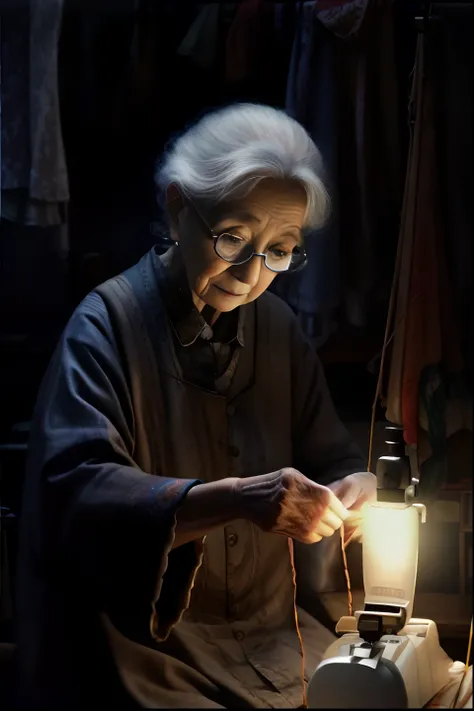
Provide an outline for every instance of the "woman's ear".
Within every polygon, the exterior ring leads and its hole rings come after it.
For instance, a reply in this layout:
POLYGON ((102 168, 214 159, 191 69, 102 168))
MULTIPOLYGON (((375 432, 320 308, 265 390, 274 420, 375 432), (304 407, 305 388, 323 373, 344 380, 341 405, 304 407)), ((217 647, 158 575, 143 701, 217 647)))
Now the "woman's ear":
POLYGON ((175 183, 169 185, 166 191, 166 208, 167 210, 173 238, 177 242, 179 238, 178 232, 179 218, 179 212, 183 209, 184 205, 181 192, 175 183))

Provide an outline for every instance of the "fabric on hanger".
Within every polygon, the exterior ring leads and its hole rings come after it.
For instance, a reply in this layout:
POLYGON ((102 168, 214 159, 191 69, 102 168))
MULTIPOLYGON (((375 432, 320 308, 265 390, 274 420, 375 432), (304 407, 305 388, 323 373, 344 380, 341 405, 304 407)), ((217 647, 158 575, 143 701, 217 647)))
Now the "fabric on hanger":
MULTIPOLYGON (((273 49, 272 53, 268 52, 264 50, 262 62, 265 67, 266 75, 271 76, 278 72, 281 77, 283 89, 281 103, 282 107, 286 105, 287 82, 290 69, 290 65, 293 49, 294 40, 297 28, 297 4, 285 2, 268 2, 263 5, 267 12, 271 6, 272 21, 268 23, 268 31, 271 35, 273 43, 273 49)), ((265 44, 269 44, 268 38, 265 44)))
POLYGON ((29 71, 28 48, 29 22, 28 14, 23 12, 3 13, 2 20, 1 50, 2 68, 1 84, 2 118, 1 143, 2 155, 1 167, 2 189, 15 189, 28 184, 30 157, 29 124, 29 71))
POLYGON ((447 371, 462 372, 462 362, 455 325, 452 293, 446 266, 446 254, 443 246, 444 238, 439 207, 440 201, 438 174, 436 162, 436 137, 434 121, 432 86, 429 75, 430 68, 426 66, 424 40, 420 37, 417 57, 420 61, 423 71, 419 112, 415 119, 421 122, 421 141, 416 186, 416 204, 413 216, 414 226, 413 247, 406 319, 406 341, 402 385, 402 413, 406 444, 416 443, 418 428, 418 400, 420 376, 424 369, 444 361, 447 371))
POLYGON ((345 319, 355 327, 364 327, 371 312, 385 301, 393 270, 391 250, 395 250, 401 201, 400 136, 393 24, 390 4, 381 6, 374 0, 331 4, 330 8, 319 2, 297 3, 299 27, 295 37, 287 95, 287 110, 307 128, 321 151, 327 168, 329 188, 333 203, 332 220, 318 236, 307 242, 315 251, 305 272, 290 280, 277 282, 274 289, 288 301, 304 323, 306 332, 321 345, 335 327, 333 311, 343 299, 345 319))
MULTIPOLYGON (((148 227, 155 211, 156 197, 152 178, 156 160, 166 140, 179 123, 181 105, 191 100, 189 93, 176 94, 176 66, 181 66, 175 56, 177 47, 195 15, 194 8, 188 10, 186 1, 171 5, 168 0, 153 1, 121 0, 118 10, 113 12, 77 12, 74 7, 75 0, 65 0, 65 12, 61 37, 60 92, 63 123, 70 171, 71 188, 74 196, 69 212, 71 241, 79 264, 88 253, 99 253, 109 265, 128 266, 154 243, 148 227)), ((83 295, 81 270, 77 276, 77 298, 83 295)))
POLYGON ((380 302, 384 309, 393 268, 393 253, 396 247, 402 194, 400 133, 398 103, 398 90, 394 42, 394 26, 391 4, 373 1, 368 5, 358 32, 346 40, 337 42, 336 84, 338 89, 338 109, 340 117, 340 155, 338 177, 340 201, 342 276, 344 286, 346 319, 355 327, 364 327, 380 302))
POLYGON ((409 122, 411 133, 403 202, 397 260, 397 271, 395 275, 397 299, 393 327, 393 333, 387 391, 386 396, 383 400, 386 407, 386 417, 390 422, 402 425, 403 420, 402 411, 402 384, 404 356, 406 345, 406 315, 410 306, 409 301, 409 291, 414 235, 414 215, 416 206, 418 174, 420 159, 422 122, 413 119, 422 111, 423 54, 418 52, 414 68, 409 107, 409 122))
POLYGON ((285 104, 285 94, 294 34, 296 26, 296 3, 262 0, 247 0, 234 6, 234 15, 228 30, 225 46, 225 67, 224 82, 230 94, 229 98, 234 101, 236 96, 251 100, 283 108, 285 104))
POLYGON ((297 313, 301 325, 305 332, 321 346, 335 328, 333 313, 339 302, 340 294, 340 276, 337 177, 338 147, 338 118, 336 104, 334 63, 334 41, 331 35, 317 20, 316 11, 318 4, 317 0, 313 2, 300 2, 297 6, 296 30, 287 85, 286 111, 306 128, 321 152, 324 164, 326 177, 333 205, 332 215, 327 226, 309 235, 305 243, 309 259, 307 267, 298 275, 277 280, 274 291, 288 302, 297 313))
POLYGON ((21 11, 4 13, 2 27, 2 188, 2 216, 10 220, 28 225, 51 226, 62 224, 66 220, 65 205, 69 199, 69 186, 62 134, 58 90, 58 46, 64 0, 51 0, 46 5, 40 0, 30 0, 29 13, 21 11))
POLYGON ((387 419, 403 425, 407 445, 417 445, 423 495, 433 494, 443 484, 447 476, 447 439, 453 432, 473 425, 466 416, 467 409, 462 387, 463 362, 446 257, 446 234, 440 210, 441 202, 436 131, 433 101, 433 64, 427 61, 425 37, 419 36, 413 85, 414 126, 408 166, 402 226, 400 236, 401 257, 398 278, 398 297, 387 401, 387 419), (458 392, 453 386, 459 384, 458 392))
POLYGON ((279 3, 272 0, 265 0, 260 11, 260 31, 254 65, 251 69, 250 78, 254 83, 260 99, 264 103, 284 108, 285 104, 286 87, 290 64, 293 42, 296 29, 296 5, 292 3, 279 3))
POLYGON ((353 35, 356 35, 360 29, 371 0, 318 0, 317 7, 317 12, 318 18, 332 33, 341 38, 346 39, 353 35))

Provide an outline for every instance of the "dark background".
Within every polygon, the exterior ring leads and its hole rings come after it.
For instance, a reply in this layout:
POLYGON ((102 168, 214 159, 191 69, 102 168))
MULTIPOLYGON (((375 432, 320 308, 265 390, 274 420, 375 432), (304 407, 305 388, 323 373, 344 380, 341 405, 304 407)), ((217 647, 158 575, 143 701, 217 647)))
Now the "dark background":
MULTIPOLYGON (((176 51, 200 9, 194 0, 152 1, 116 0, 88 2, 65 0, 59 48, 59 91, 62 126, 71 196, 65 226, 48 228, 28 227, 4 219, 0 220, 0 453, 2 504, 18 515, 29 422, 40 382, 62 328, 76 305, 94 286, 134 263, 156 242, 152 226, 162 219, 152 178, 156 161, 169 139, 203 111, 234 101, 256 101, 284 108, 292 43, 291 22, 280 44, 263 30, 253 50, 252 68, 238 81, 230 81, 226 69, 226 39, 238 3, 222 3, 214 62, 204 68, 188 57, 179 56, 176 51)), ((398 101, 398 113, 393 118, 400 150, 401 185, 399 203, 385 217, 373 246, 372 263, 375 276, 364 325, 350 324, 342 301, 335 310, 336 331, 318 347, 338 411, 348 426, 360 423, 358 442, 365 448, 393 273, 409 142, 408 100, 418 32, 428 33, 431 39, 428 70, 436 75, 436 110, 437 142, 446 204, 472 196, 472 153, 466 153, 457 167, 449 166, 450 140, 464 130, 472 112, 472 16, 470 3, 436 3, 431 22, 415 21, 416 17, 426 17, 430 3, 396 0, 391 4, 396 62, 395 72, 386 78, 398 101)), ((422 560, 419 574, 449 592, 457 573, 449 551, 458 531, 449 529, 427 565, 428 551, 422 560)), ((349 78, 354 44, 332 36, 337 65, 338 92, 344 98, 346 74, 349 78)), ((350 251, 341 251, 342 293, 350 279, 354 261, 350 251)), ((338 138, 346 178, 355 168, 346 149, 347 138, 342 125, 338 138)), ((22 11, 20 2, 9 7, 0 4, 0 12, 18 18, 22 11)), ((362 48, 378 31, 376 22, 357 40, 362 48)), ((376 419, 382 423, 385 413, 379 405, 376 419)), ((465 330, 472 316, 469 309, 463 320, 465 330)), ((367 54, 376 71, 377 55, 367 54)), ((374 113, 384 97, 375 96, 374 113)), ((15 533, 12 525, 11 549, 15 551, 15 533)), ((344 214, 345 224, 350 226, 351 214, 344 214)), ((2 151, 7 150, 2 131, 2 151)), ((471 255, 471 243, 464 252, 471 255)))
MULTIPOLYGON (((3 220, 0 224, 0 360, 0 431, 7 431, 13 423, 29 419, 41 376, 59 334, 72 309, 96 283, 135 262, 155 241, 149 225, 160 216, 153 181, 155 161, 171 136, 182 131, 200 112, 234 101, 257 101, 284 108, 292 39, 285 48, 275 48, 264 34, 252 74, 238 83, 225 81, 225 41, 233 13, 222 10, 219 43, 213 65, 203 69, 176 51, 197 13, 198 3, 188 0, 141 3, 142 20, 133 12, 134 0, 93 3, 65 0, 59 55, 59 90, 62 125, 71 193, 67 224, 64 229, 26 227, 3 220), (133 72, 130 61, 132 41, 139 21, 143 54, 140 67, 133 72)), ((335 401, 350 417, 367 418, 372 403, 375 381, 365 366, 380 350, 396 245, 399 214, 395 213, 382 238, 380 271, 383 295, 364 328, 350 328, 341 317, 336 335, 322 352, 335 401)), ((395 83, 400 105, 399 126, 404 164, 408 145, 407 104, 416 38, 414 22, 417 2, 396 2, 394 16, 398 74, 387 79, 395 83)), ((347 61, 344 43, 335 41, 341 64, 347 61)))

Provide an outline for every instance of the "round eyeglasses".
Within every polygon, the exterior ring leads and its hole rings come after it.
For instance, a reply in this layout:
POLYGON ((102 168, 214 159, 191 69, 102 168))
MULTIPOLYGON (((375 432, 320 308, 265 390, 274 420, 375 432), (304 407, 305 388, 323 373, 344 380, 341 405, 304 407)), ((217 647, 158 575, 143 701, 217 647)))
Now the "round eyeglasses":
POLYGON ((303 248, 296 247, 291 250, 286 250, 280 247, 270 247, 266 252, 262 253, 256 252, 253 248, 252 244, 248 242, 241 237, 228 233, 223 233, 219 235, 212 234, 214 242, 214 249, 217 255, 225 261, 236 266, 244 264, 249 261, 254 257, 263 257, 265 266, 271 271, 277 273, 300 270, 307 264, 307 256, 303 248))
POLYGON ((290 250, 275 246, 263 253, 255 252, 252 245, 241 237, 226 232, 216 235, 195 204, 187 197, 189 203, 214 241, 214 249, 217 255, 225 261, 236 266, 244 264, 256 256, 263 258, 266 268, 275 273, 294 272, 303 269, 309 259, 303 247, 295 247, 290 250))

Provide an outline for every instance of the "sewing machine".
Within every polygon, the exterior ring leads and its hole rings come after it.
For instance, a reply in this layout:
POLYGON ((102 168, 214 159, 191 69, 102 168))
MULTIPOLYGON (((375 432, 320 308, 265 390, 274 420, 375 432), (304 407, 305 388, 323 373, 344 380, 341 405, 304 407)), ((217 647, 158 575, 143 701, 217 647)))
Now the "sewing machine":
POLYGON ((363 518, 363 573, 365 596, 363 609, 352 616, 342 617, 336 627, 337 640, 329 647, 309 682, 307 696, 308 708, 423 708, 450 680, 449 672, 452 661, 440 646, 436 624, 432 620, 412 618, 418 561, 419 525, 426 520, 426 509, 417 499, 418 481, 409 475, 409 461, 405 454, 402 434, 399 428, 387 426, 389 454, 377 461, 377 502, 366 506, 363 518))

